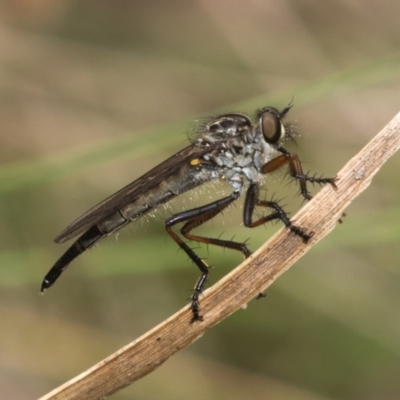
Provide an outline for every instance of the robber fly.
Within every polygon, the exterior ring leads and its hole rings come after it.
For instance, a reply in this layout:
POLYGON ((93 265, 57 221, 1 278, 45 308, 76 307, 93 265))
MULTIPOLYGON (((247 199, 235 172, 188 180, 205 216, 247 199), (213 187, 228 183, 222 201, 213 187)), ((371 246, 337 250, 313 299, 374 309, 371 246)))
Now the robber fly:
POLYGON ((172 215, 165 222, 165 227, 168 234, 196 265, 200 271, 200 277, 195 286, 191 299, 192 322, 202 320, 199 299, 209 272, 209 268, 205 261, 198 256, 185 240, 214 245, 240 251, 246 259, 251 253, 245 243, 200 236, 192 233, 194 229, 213 218, 245 193, 243 220, 245 227, 254 228, 273 220, 280 220, 292 232, 306 243, 313 234, 292 223, 283 209, 277 202, 260 199, 259 192, 265 175, 287 165, 290 176, 299 184, 301 195, 309 201, 312 197, 307 188, 307 183, 330 184, 336 189, 335 178, 316 177, 304 174, 298 156, 282 147, 283 139, 292 134, 291 125, 283 122, 284 118, 292 106, 290 104, 281 111, 273 107, 267 107, 257 110, 254 121, 243 113, 229 113, 214 117, 205 123, 199 124, 195 137, 190 145, 166 160, 141 177, 95 206, 69 225, 60 235, 55 238, 55 243, 62 243, 78 235, 83 233, 61 257, 50 270, 42 282, 41 292, 52 286, 62 273, 75 258, 91 247, 101 239, 114 233, 179 195, 214 179, 224 180, 228 182, 232 191, 228 196, 205 205, 172 215), (270 214, 254 218, 255 206, 271 209, 270 214), (177 224, 183 224, 179 234, 172 228, 177 224))

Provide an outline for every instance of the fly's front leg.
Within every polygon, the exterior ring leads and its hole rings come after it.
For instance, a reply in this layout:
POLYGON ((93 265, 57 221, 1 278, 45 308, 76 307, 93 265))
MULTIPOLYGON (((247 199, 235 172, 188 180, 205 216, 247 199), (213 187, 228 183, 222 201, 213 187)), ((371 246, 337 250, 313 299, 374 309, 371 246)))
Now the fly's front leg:
POLYGON ((184 226, 180 229, 181 234, 186 238, 190 240, 202 243, 215 245, 240 251, 247 258, 251 254, 245 244, 216 238, 209 238, 191 234, 191 231, 214 217, 239 197, 240 192, 234 192, 229 196, 209 204, 174 215, 165 222, 167 232, 172 238, 197 266, 202 274, 196 284, 191 298, 192 322, 203 319, 200 313, 199 301, 199 297, 202 291, 209 272, 209 268, 205 261, 198 256, 182 239, 172 228, 177 223, 185 222, 184 226))
POLYGON ((283 154, 279 156, 265 164, 262 169, 262 173, 266 174, 274 171, 280 168, 285 165, 289 166, 290 175, 298 181, 300 186, 300 191, 304 198, 308 200, 312 200, 312 195, 308 191, 307 186, 307 182, 321 184, 331 184, 334 189, 337 189, 335 182, 337 178, 329 178, 310 176, 303 172, 300 160, 297 154, 291 153, 281 147, 277 147, 277 150, 283 154))

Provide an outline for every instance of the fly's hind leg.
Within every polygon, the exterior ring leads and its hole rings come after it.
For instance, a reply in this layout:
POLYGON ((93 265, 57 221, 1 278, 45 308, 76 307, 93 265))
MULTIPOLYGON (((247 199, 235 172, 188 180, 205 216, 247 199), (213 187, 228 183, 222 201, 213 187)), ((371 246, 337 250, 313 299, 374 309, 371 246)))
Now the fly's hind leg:
POLYGON ((216 238, 208 238, 191 234, 191 231, 214 217, 221 212, 240 196, 240 192, 233 192, 231 195, 206 205, 174 215, 167 220, 165 224, 167 232, 178 245, 184 251, 200 270, 201 274, 195 286, 191 299, 192 322, 203 319, 200 313, 199 298, 202 292, 209 272, 209 268, 205 261, 198 256, 182 239, 172 228, 175 224, 185 222, 180 231, 183 236, 188 239, 196 242, 214 245, 239 251, 243 254, 245 258, 249 257, 251 253, 245 244, 228 240, 224 240, 216 238))

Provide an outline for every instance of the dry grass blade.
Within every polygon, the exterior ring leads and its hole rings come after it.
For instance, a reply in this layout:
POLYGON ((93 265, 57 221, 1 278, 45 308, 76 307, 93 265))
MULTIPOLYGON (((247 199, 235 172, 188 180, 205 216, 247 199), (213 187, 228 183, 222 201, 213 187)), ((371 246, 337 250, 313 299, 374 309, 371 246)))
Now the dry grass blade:
POLYGON ((400 147, 400 113, 351 160, 344 167, 338 174, 338 190, 328 186, 322 189, 311 202, 305 205, 294 217, 296 224, 315 232, 311 241, 306 245, 296 236, 283 229, 275 235, 251 257, 204 293, 201 299, 201 309, 204 316, 204 322, 190 324, 191 314, 188 306, 183 309, 135 341, 119 350, 93 367, 44 396, 40 400, 59 399, 99 399, 104 398, 144 376, 156 368, 179 350, 202 336, 204 332, 244 305, 272 283, 314 245, 333 229, 349 203, 368 187, 373 177, 381 167, 400 147))

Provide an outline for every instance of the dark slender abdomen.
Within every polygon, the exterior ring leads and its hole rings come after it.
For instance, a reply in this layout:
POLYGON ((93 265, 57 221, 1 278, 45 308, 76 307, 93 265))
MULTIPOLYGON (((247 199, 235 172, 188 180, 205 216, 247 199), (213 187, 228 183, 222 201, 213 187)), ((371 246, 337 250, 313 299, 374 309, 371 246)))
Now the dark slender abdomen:
POLYGON ((94 226, 87 231, 76 241, 73 244, 61 257, 55 264, 47 274, 44 279, 41 286, 41 290, 42 292, 46 289, 52 286, 65 269, 66 269, 70 262, 78 256, 87 249, 91 247, 99 240, 105 235, 100 232, 97 226, 94 226))
POLYGON ((189 163, 181 167, 176 173, 169 176, 163 181, 146 192, 135 198, 130 202, 121 206, 119 210, 112 213, 96 224, 91 227, 76 240, 54 265, 44 278, 41 288, 42 293, 46 289, 52 286, 62 273, 74 259, 92 246, 101 239, 115 233, 129 223, 139 218, 178 195, 187 191, 203 183, 211 177, 209 175, 199 176, 195 180, 193 176, 193 168, 189 163))

